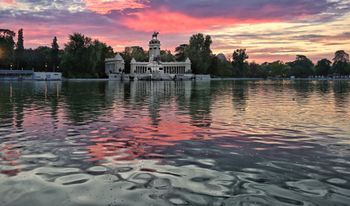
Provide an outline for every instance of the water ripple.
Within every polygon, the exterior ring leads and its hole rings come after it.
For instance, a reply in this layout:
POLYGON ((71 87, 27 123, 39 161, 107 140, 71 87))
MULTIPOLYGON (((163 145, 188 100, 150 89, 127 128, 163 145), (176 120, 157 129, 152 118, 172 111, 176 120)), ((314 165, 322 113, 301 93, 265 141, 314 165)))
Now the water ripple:
POLYGON ((350 198, 350 127, 348 123, 350 116, 350 82, 247 81, 177 82, 69 82, 0 82, 0 205, 148 205, 209 205, 213 206, 244 205, 348 205, 350 198))

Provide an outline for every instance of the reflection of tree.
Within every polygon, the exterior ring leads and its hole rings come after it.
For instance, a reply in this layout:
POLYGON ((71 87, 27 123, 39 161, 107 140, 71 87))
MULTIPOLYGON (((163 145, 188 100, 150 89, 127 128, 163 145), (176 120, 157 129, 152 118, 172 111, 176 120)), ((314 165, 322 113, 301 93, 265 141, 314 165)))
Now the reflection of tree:
POLYGON ((1 90, 0 95, 0 115, 2 120, 7 119, 11 119, 11 123, 15 123, 14 127, 21 128, 23 123, 25 113, 25 109, 32 107, 50 107, 53 120, 57 120, 58 99, 61 86, 61 82, 11 82, 9 83, 4 83, 0 86, 1 90))
POLYGON ((190 113, 192 120, 192 124, 199 127, 209 127, 211 124, 212 119, 211 116, 211 103, 212 105, 210 82, 208 81, 202 82, 198 81, 200 82, 194 82, 193 85, 191 95, 191 99, 189 107, 190 113))
POLYGON ((233 104, 233 105, 236 110, 241 111, 245 111, 247 104, 247 99, 249 94, 248 89, 248 82, 246 81, 234 81, 233 80, 232 85, 233 104))
POLYGON ((192 90, 192 82, 190 81, 179 81, 174 83, 176 84, 175 88, 176 96, 176 100, 179 112, 180 111, 186 111, 191 100, 192 90))
POLYGON ((320 94, 324 95, 330 93, 330 85, 329 81, 320 81, 316 82, 316 89, 320 94))
POLYGON ((65 82, 62 92, 65 100, 67 109, 68 117, 76 123, 83 122, 87 120, 92 120, 98 117, 98 113, 99 114, 104 111, 104 108, 108 107, 108 102, 105 101, 105 86, 106 82, 65 82))
MULTIPOLYGON (((37 110, 44 111, 48 111, 47 107, 51 109, 51 118, 54 122, 57 121, 58 99, 57 93, 60 89, 60 83, 54 82, 12 82, 6 83, 0 82, 0 123, 1 127, 5 127, 5 130, 0 134, 8 134, 15 133, 18 131, 22 131, 27 129, 22 125, 24 121, 31 123, 31 116, 39 116, 40 112, 37 110), (32 111, 27 118, 27 111, 32 111)), ((19 162, 23 147, 16 143, 23 141, 23 138, 28 138, 25 136, 17 136, 6 140, 0 148, 0 165, 6 165, 10 168, 1 170, 1 173, 8 175, 16 175, 21 171, 19 162)), ((30 146, 29 148, 25 148, 27 151, 33 149, 30 146)), ((47 124, 44 120, 41 124, 47 124)), ((34 132, 29 130, 26 132, 34 132)), ((36 128, 35 129, 40 130, 40 128, 36 128)))
POLYGON ((333 89, 335 101, 335 106, 339 108, 340 109, 345 109, 346 112, 347 105, 349 101, 350 86, 348 81, 335 81, 333 84, 333 89))
POLYGON ((0 97, 0 122, 1 124, 5 124, 5 120, 6 121, 12 120, 15 115, 14 110, 14 105, 12 95, 13 97, 13 88, 12 84, 8 84, 0 83, 0 90, 1 88, 0 97))
POLYGON ((292 86, 296 92, 297 97, 296 100, 300 105, 303 105, 307 103, 311 94, 314 92, 314 88, 315 86, 313 82, 307 81, 293 81, 292 84, 292 86))

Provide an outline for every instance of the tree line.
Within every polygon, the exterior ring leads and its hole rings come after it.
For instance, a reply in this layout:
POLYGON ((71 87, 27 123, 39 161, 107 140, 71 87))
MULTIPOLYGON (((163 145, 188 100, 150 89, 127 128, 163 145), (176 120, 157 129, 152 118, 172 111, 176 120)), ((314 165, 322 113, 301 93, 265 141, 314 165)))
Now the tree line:
MULTIPOLYGON (((181 44, 175 48, 175 55, 167 50, 161 50, 161 61, 184 61, 189 57, 192 63, 192 72, 196 74, 208 74, 219 77, 242 77, 265 78, 270 77, 283 78, 292 76, 305 78, 311 76, 333 76, 350 75, 350 69, 349 56, 344 50, 336 51, 334 57, 331 61, 327 59, 321 59, 315 65, 310 59, 303 55, 297 55, 294 61, 288 62, 276 61, 259 64, 254 62, 248 62, 249 56, 246 49, 238 49, 234 51, 228 60, 223 54, 214 55, 211 49, 212 41, 211 36, 199 33, 190 37, 188 44, 181 44)), ((33 49, 24 47, 24 33, 22 28, 17 33, 17 40, 15 43, 16 33, 7 29, 0 29, 0 69, 32 69, 36 71, 61 71, 65 77, 92 77, 97 78, 106 77, 104 70, 104 59, 116 56, 112 47, 96 39, 91 38, 79 33, 69 34, 69 41, 65 44, 63 49, 59 49, 58 40, 55 36, 51 42, 51 47, 43 46, 33 49)), ((125 73, 130 73, 130 63, 133 57, 138 61, 148 61, 148 52, 139 46, 127 47, 120 53, 125 61, 126 69, 125 73)))

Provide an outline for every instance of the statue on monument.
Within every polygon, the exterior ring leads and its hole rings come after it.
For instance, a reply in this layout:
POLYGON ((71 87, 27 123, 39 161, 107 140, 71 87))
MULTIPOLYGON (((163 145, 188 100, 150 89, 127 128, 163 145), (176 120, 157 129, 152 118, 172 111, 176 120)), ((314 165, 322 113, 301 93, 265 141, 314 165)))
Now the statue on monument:
POLYGON ((157 39, 157 38, 159 34, 159 32, 154 32, 152 36, 153 39, 157 39))

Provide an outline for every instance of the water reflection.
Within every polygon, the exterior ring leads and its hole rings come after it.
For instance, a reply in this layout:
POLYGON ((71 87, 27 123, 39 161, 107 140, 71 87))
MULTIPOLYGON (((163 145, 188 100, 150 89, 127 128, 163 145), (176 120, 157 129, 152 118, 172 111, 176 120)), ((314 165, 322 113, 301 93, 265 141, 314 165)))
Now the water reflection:
POLYGON ((0 205, 24 205, 28 203, 35 205, 44 205, 65 200, 68 205, 232 205, 236 204, 295 205, 346 205, 349 200, 350 186, 349 182, 350 156, 349 126, 350 92, 349 82, 263 81, 160 82, 0 82, 0 196, 5 197, 0 200, 0 205), (15 190, 17 195, 7 195, 15 190), (29 187, 33 188, 30 196, 28 192, 29 187), (84 194, 75 191, 90 191, 84 194))

